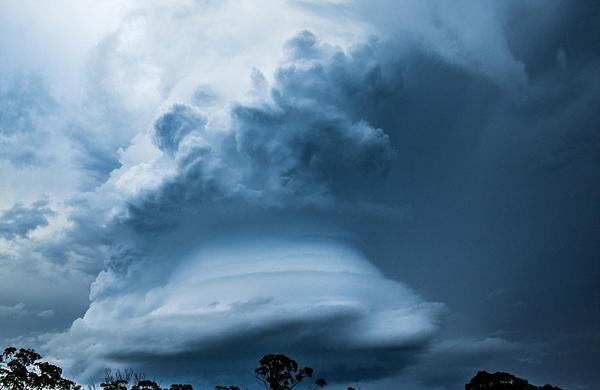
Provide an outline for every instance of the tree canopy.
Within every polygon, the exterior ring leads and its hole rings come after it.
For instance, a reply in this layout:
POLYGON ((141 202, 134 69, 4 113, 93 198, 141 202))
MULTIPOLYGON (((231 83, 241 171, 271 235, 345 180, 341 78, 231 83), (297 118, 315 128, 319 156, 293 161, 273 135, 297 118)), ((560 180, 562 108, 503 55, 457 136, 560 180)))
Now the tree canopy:
POLYGON ((531 384, 526 380, 505 372, 501 372, 489 373, 485 371, 479 371, 465 387, 465 390, 561 390, 560 388, 547 384, 540 387, 531 384))
MULTIPOLYGON (((293 389, 303 381, 306 377, 312 377, 314 370, 309 367, 300 368, 296 361, 282 354, 269 354, 262 357, 259 362, 260 366, 255 369, 256 378, 264 385, 267 390, 289 390, 293 389)), ((322 378, 318 378, 314 383, 313 388, 323 387, 328 383, 322 378)))
POLYGON ((62 377, 62 368, 40 360, 42 356, 30 349, 17 349, 13 347, 8 347, 0 357, 0 389, 13 390, 79 390, 80 386, 69 380, 62 377))

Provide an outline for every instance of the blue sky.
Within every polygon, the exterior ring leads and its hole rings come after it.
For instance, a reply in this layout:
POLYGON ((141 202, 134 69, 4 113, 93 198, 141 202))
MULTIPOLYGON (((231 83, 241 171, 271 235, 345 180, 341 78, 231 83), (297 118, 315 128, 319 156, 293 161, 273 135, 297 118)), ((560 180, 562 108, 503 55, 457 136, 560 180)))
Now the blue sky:
POLYGON ((284 352, 311 366, 336 385, 361 383, 365 388, 459 389, 479 369, 507 370, 538 383, 548 382, 568 388, 590 389, 600 378, 593 368, 599 357, 600 292, 597 286, 600 219, 599 143, 598 18, 600 9, 594 2, 310 1, 157 1, 0 2, 0 164, 0 341, 35 347, 84 384, 109 367, 131 367, 165 379, 211 385, 225 381, 253 385, 252 368, 263 353, 284 352))

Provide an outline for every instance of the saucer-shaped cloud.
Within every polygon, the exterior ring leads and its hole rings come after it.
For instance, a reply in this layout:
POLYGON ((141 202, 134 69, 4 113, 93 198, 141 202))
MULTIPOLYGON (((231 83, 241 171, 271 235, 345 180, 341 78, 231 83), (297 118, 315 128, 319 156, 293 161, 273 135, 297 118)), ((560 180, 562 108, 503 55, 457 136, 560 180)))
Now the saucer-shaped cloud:
POLYGON ((64 356, 71 356, 86 369, 78 373, 83 378, 106 366, 137 365, 147 368, 166 360, 179 363, 158 368, 163 376, 188 374, 201 363, 204 372, 214 370, 217 376, 230 374, 226 368, 236 366, 226 362, 235 359, 238 365, 250 365, 263 353, 285 351, 319 360, 321 369, 324 373, 341 373, 353 368, 359 377, 372 377, 401 368, 426 346, 436 328, 440 305, 427 302, 400 283, 387 279, 354 248, 337 240, 310 238, 287 239, 281 240, 250 240, 231 242, 226 246, 222 240, 202 246, 173 269, 163 285, 151 288, 140 286, 132 292, 104 297, 93 302, 84 317, 76 321, 69 332, 52 339, 50 346, 64 356))

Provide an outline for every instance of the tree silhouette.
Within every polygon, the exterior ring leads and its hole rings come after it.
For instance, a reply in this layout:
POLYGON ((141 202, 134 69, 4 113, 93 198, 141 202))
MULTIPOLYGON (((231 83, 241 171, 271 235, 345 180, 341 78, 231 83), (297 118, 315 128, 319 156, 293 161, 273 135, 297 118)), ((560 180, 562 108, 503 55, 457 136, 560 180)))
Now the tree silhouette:
MULTIPOLYGON (((42 356, 30 349, 7 347, 0 356, 0 390, 81 390, 80 386, 69 380, 62 377, 62 368, 40 360, 42 356)), ((262 357, 259 362, 260 366, 254 370, 256 378, 265 386, 266 390, 293 390, 307 378, 312 378, 314 371, 311 367, 300 367, 296 361, 283 354, 269 354, 262 357)), ((541 386, 532 385, 526 380, 505 372, 489 373, 485 371, 479 371, 465 386, 465 390, 563 390, 558 387, 548 384, 541 386)), ((103 383, 99 386, 104 390, 194 390, 190 384, 173 384, 168 388, 161 388, 158 383, 130 370, 119 371, 106 370, 103 383)), ((327 382, 322 378, 318 378, 307 388, 314 390, 326 386, 327 382)), ((214 390, 242 390, 237 386, 224 386, 218 385, 214 390)), ((346 390, 356 390, 352 386, 346 390)), ((95 384, 89 386, 95 389, 95 384)))
POLYGON ((139 380, 129 387, 129 381, 125 379, 116 379, 104 382, 100 385, 103 390, 193 390, 192 385, 188 384, 173 384, 168 388, 161 388, 155 381, 144 379, 139 380))
POLYGON ((103 383, 100 385, 103 390, 194 390, 191 384, 173 384, 168 388, 161 388, 159 384, 152 380, 147 379, 143 373, 134 372, 133 370, 118 370, 106 369, 105 371, 103 383))
POLYGON ((128 381, 123 379, 117 379, 117 380, 106 382, 101 383, 101 388, 104 390, 128 390, 128 381))
POLYGON ((18 350, 13 347, 8 347, 0 357, 0 389, 21 390, 79 390, 80 386, 69 380, 62 377, 62 369, 49 363, 40 361, 41 356, 32 350, 22 348, 18 350))
POLYGON ((489 373, 485 371, 479 371, 471 380, 469 383, 465 385, 465 390, 561 390, 560 388, 547 384, 541 387, 530 384, 527 380, 517 377, 509 373, 503 372, 489 373))
MULTIPOLYGON (((255 369, 255 377, 264 385, 267 390, 289 390, 293 389, 307 377, 312 377, 314 370, 309 367, 299 368, 298 363, 294 360, 282 354, 270 354, 262 357, 259 362, 260 366, 255 369)), ((326 381, 319 377, 315 382, 314 388, 326 386, 326 381)))
POLYGON ((117 378, 104 382, 100 385, 103 390, 193 390, 192 385, 188 384, 173 384, 168 388, 162 388, 154 381, 146 379, 141 379, 133 382, 134 384, 129 388, 129 379, 115 379, 117 378))
POLYGON ((162 390, 160 386, 155 382, 150 380, 139 380, 137 384, 131 387, 131 390, 162 390))

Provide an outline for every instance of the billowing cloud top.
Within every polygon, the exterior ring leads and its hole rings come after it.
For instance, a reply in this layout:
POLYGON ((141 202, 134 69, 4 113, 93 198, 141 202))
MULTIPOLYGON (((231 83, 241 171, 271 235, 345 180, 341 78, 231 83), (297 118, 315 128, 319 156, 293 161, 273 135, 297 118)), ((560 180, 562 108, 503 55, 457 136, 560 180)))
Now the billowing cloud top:
POLYGON ((314 35, 306 30, 285 45, 291 61, 277 71, 270 101, 252 105, 235 103, 229 109, 229 118, 217 117, 223 113, 206 117, 190 105, 176 104, 157 119, 154 125, 153 140, 156 146, 177 164, 177 176, 171 178, 157 196, 162 204, 168 197, 173 202, 216 202, 241 200, 263 206, 298 206, 331 202, 336 198, 351 197, 362 188, 361 180, 384 173, 395 153, 385 132, 370 125, 365 119, 357 118, 352 106, 363 100, 376 99, 383 82, 378 62, 362 49, 348 55, 338 49, 322 50, 314 35))

